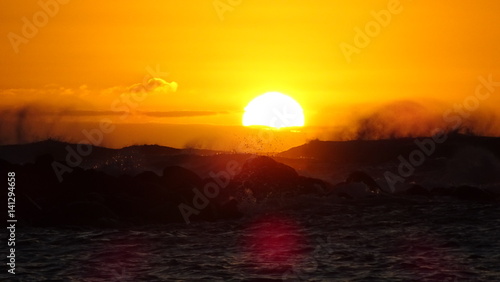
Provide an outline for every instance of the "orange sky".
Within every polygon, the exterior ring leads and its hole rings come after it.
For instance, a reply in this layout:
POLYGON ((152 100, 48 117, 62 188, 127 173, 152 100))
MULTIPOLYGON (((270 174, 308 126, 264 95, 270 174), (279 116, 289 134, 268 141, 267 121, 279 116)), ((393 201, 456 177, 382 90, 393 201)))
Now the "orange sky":
MULTIPOLYGON (((360 119, 384 115, 383 122, 389 122, 403 115, 404 123, 396 125, 421 134, 434 125, 421 129, 413 127, 425 122, 440 123, 436 117, 474 93, 479 77, 492 75, 494 81, 500 81, 500 2, 488 0, 464 1, 410 1, 250 0, 132 1, 114 2, 71 0, 40 0, 48 5, 45 11, 36 1, 8 0, 0 4, 0 117, 1 143, 27 142, 52 137, 74 142, 85 138, 81 131, 95 129, 103 118, 110 119, 117 129, 105 136, 101 145, 113 147, 144 143, 157 143, 176 147, 191 146, 230 149, 255 137, 255 133, 240 126, 244 107, 255 97, 268 91, 278 91, 291 96, 302 105, 307 125, 299 132, 276 132, 274 142, 264 150, 279 150, 318 137, 324 139, 351 138, 359 126, 354 124, 360 119), (358 29, 372 28, 367 42, 360 42, 358 29), (134 86, 145 90, 143 99, 133 101, 134 86), (156 76, 162 79, 150 82, 148 68, 159 71, 156 76), (383 22, 376 23, 374 14, 391 16, 383 22), (358 49, 350 55, 344 52, 347 45, 358 49), (241 3, 233 7, 226 3, 241 3)), ((498 119, 489 115, 500 110, 500 89, 474 111, 474 124, 488 122, 478 133, 497 135, 498 119)))

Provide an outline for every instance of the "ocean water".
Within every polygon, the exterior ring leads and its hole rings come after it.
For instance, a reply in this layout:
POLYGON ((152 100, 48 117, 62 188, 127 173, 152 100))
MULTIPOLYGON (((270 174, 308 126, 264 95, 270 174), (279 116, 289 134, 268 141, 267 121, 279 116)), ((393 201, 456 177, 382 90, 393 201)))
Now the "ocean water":
POLYGON ((337 202, 329 198, 308 196, 284 203, 279 202, 245 207, 245 217, 237 220, 183 224, 150 225, 108 229, 84 227, 36 228, 19 225, 17 230, 16 277, 1 275, 1 281, 195 281, 199 280, 224 281, 500 281, 500 204, 478 203, 450 200, 361 200, 337 202))

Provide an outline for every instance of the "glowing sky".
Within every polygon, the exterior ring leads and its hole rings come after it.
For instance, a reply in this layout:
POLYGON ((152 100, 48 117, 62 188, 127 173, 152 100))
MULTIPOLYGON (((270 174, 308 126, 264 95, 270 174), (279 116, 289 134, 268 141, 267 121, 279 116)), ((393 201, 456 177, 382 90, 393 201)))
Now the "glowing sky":
MULTIPOLYGON (((26 142, 53 137, 75 142, 83 138, 81 130, 95 128, 101 119, 108 118, 117 126, 116 131, 106 137, 102 145, 116 147, 140 143, 152 143, 180 147, 187 145, 209 147, 247 138, 241 125, 243 110, 252 99, 266 92, 278 91, 293 97, 304 108, 306 127, 294 144, 312 138, 334 138, 333 131, 351 132, 357 119, 372 116, 377 111, 388 112, 397 119, 402 108, 411 126, 432 121, 448 108, 474 94, 480 76, 492 75, 494 81, 500 81, 500 2, 488 0, 464 1, 403 1, 261 0, 122 1, 40 0, 48 5, 45 11, 36 1, 8 0, 0 3, 0 110, 2 143, 26 142), (147 94, 140 99, 132 99, 137 87, 147 94), (354 53, 345 53, 348 45, 357 49, 354 53), (159 79, 150 81, 152 69, 159 79)), ((491 124, 481 132, 495 136, 498 120, 486 113, 499 111, 500 95, 492 95, 478 111, 491 124)))

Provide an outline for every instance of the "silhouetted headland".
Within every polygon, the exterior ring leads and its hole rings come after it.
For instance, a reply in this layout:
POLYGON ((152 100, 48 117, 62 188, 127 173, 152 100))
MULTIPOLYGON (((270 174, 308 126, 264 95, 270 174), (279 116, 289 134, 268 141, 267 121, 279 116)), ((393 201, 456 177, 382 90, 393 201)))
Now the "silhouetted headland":
POLYGON ((190 149, 186 150, 153 145, 133 146, 120 149, 93 147, 90 155, 83 157, 81 164, 64 173, 61 180, 54 171, 54 162, 70 167, 66 159, 68 147, 77 150, 77 145, 54 141, 46 141, 29 144, 0 146, 0 165, 2 172, 15 171, 17 179, 16 193, 23 204, 18 206, 18 219, 28 224, 39 226, 77 225, 108 226, 136 225, 158 223, 225 220, 239 218, 245 215, 245 205, 259 203, 272 205, 305 195, 327 198, 334 202, 355 204, 359 202, 408 204, 414 201, 426 201, 436 199, 448 199, 460 201, 485 201, 498 202, 500 177, 498 160, 500 155, 500 138, 452 135, 444 142, 436 145, 424 162, 394 188, 387 184, 387 171, 397 175, 399 161, 419 148, 415 139, 337 141, 314 141, 278 154, 273 157, 190 149), (461 162, 461 157, 475 163, 464 172, 460 171, 467 162, 461 162), (429 176, 436 174, 443 175, 442 183, 429 176), (341 175, 334 171, 345 171, 341 175), (455 176, 455 171, 461 175, 455 176))

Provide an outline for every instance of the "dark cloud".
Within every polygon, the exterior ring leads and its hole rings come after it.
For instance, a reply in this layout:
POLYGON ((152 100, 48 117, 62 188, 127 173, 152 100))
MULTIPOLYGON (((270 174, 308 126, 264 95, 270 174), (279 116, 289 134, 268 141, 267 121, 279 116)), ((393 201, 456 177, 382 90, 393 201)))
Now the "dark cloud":
MULTIPOLYGON (((127 112, 121 111, 103 111, 83 110, 69 110, 67 111, 63 111, 58 115, 65 116, 76 116, 74 117, 83 116, 119 116, 124 114, 127 112)), ((49 114, 49 115, 54 113, 46 113, 49 114)))
POLYGON ((162 112, 142 112, 140 113, 147 116, 156 117, 188 117, 205 116, 209 116, 223 114, 228 114, 228 112, 224 111, 166 111, 162 112))

